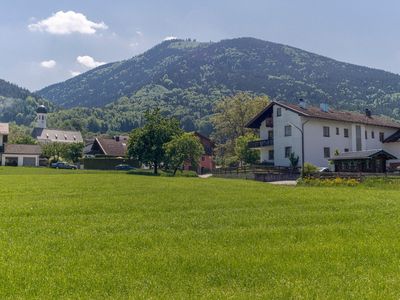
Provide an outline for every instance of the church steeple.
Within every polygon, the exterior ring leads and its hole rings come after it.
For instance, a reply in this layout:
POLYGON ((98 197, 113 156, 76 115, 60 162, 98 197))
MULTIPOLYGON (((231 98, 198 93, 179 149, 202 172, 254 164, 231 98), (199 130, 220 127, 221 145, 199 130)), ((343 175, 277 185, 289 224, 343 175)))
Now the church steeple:
POLYGON ((47 109, 44 105, 40 105, 37 109, 36 111, 37 113, 37 127, 45 129, 47 126, 47 109))

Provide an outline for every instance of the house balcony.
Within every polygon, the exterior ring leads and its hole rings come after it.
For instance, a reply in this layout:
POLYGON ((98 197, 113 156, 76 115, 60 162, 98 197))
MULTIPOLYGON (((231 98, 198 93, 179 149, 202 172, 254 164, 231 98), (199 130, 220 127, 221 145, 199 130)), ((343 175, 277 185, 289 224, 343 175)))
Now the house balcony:
POLYGON ((274 140, 272 139, 268 139, 266 140, 262 140, 252 141, 248 143, 248 147, 252 149, 255 149, 264 147, 273 146, 274 144, 274 140))
POLYGON ((273 119, 274 118, 270 117, 265 119, 266 124, 266 128, 267 127, 273 128, 273 119))

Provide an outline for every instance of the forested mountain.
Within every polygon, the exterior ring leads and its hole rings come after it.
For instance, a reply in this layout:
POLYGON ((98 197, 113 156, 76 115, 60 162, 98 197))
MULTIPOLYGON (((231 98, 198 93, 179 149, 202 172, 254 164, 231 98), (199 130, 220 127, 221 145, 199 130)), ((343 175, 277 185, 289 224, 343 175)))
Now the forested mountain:
POLYGON ((42 96, 65 108, 82 107, 92 107, 84 110, 89 116, 82 116, 82 109, 67 110, 53 117, 54 123, 60 126, 65 122, 102 131, 127 131, 140 124, 142 114, 146 109, 156 106, 161 107, 164 112, 180 118, 188 127, 209 128, 208 118, 212 111, 213 104, 225 95, 231 95, 238 91, 247 91, 257 94, 266 94, 271 98, 293 102, 302 97, 311 103, 327 102, 340 109, 361 110, 368 107, 378 114, 384 114, 400 119, 400 75, 341 62, 292 47, 251 38, 239 38, 213 43, 202 43, 190 40, 176 40, 163 42, 143 54, 124 61, 109 64, 99 67, 65 82, 53 85, 38 92, 42 96))
POLYGON ((44 104, 51 108, 54 106, 51 103, 42 99, 38 96, 33 94, 27 90, 16 85, 0 79, 0 122, 14 122, 20 125, 30 125, 34 120, 36 116, 36 109, 40 104, 44 104))

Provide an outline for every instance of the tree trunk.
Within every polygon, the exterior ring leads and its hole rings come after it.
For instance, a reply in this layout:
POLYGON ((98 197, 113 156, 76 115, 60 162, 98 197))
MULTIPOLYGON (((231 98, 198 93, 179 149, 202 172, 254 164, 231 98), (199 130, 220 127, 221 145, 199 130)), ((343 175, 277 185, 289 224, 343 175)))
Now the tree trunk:
POLYGON ((154 162, 154 174, 157 175, 158 173, 158 166, 157 162, 154 162))
POLYGON ((178 169, 179 168, 175 168, 173 174, 173 176, 175 176, 178 169))

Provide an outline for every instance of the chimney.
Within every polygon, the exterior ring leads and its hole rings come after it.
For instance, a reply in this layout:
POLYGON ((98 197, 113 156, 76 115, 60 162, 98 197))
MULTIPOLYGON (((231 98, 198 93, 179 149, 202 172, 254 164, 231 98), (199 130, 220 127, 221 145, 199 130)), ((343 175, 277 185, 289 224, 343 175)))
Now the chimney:
POLYGON ((372 115, 372 113, 370 109, 366 108, 365 110, 365 114, 367 117, 371 117, 372 115))
POLYGON ((306 103, 303 99, 299 99, 299 106, 303 109, 307 109, 307 104, 306 103))
POLYGON ((320 106, 320 110, 323 112, 329 112, 329 105, 326 103, 321 103, 320 106))

